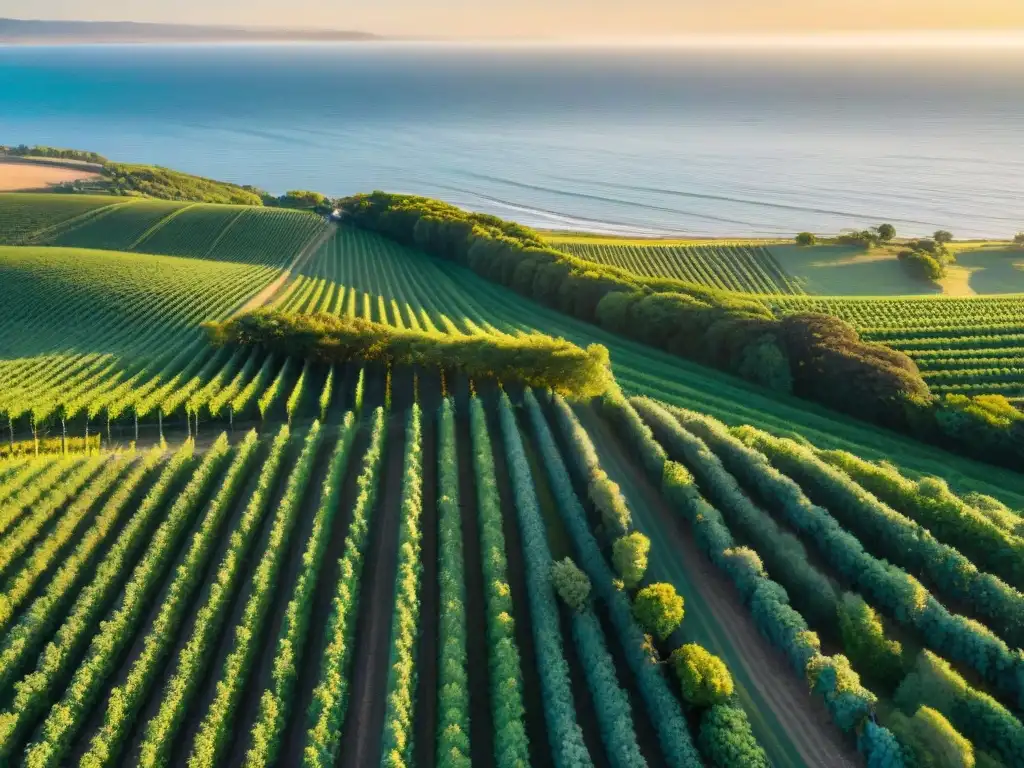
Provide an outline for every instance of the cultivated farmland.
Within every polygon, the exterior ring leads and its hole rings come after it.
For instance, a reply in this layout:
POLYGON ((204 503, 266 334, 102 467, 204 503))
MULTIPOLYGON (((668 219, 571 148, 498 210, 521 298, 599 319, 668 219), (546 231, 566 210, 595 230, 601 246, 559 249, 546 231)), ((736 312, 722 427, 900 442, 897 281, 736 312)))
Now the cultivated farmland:
MULTIPOLYGON (((138 253, 40 247, 0 248, 0 405, 10 456, 0 461, 0 762, 13 765, 330 765, 785 766, 908 765, 931 754, 930 733, 985 765, 1015 766, 1024 759, 1022 640, 1024 501, 1019 474, 974 462, 754 387, 545 308, 457 266, 344 224, 286 279, 283 269, 326 230, 301 213, 180 205, 132 240, 138 253), (605 344, 618 385, 596 401, 428 368, 335 362, 247 344, 213 348, 199 326, 228 317, 255 300, 291 313, 325 312, 415 330, 488 339, 541 331, 581 345, 605 344), (269 224, 264 248, 248 235, 269 224)), ((912 334, 915 307, 890 322, 912 334)))
POLYGON ((740 244, 707 244, 683 245, 635 242, 626 244, 600 241, 553 239, 553 246, 585 260, 617 267, 643 276, 671 278, 729 291, 763 294, 803 294, 799 284, 789 276, 765 246, 740 244))

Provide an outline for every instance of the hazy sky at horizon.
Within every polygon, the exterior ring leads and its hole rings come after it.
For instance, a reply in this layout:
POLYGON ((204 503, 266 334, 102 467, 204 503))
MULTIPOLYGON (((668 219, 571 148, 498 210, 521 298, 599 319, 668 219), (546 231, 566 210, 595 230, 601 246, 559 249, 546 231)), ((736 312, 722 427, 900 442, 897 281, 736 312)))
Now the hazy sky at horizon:
POLYGON ((37 5, 21 0, 0 0, 0 17, 81 20, 114 20, 349 29, 385 34, 460 37, 661 37, 701 32, 753 32, 776 33, 832 30, 983 29, 1024 29, 1024 0, 368 0, 202 0, 175 0, 166 3, 132 0, 53 0, 37 5))

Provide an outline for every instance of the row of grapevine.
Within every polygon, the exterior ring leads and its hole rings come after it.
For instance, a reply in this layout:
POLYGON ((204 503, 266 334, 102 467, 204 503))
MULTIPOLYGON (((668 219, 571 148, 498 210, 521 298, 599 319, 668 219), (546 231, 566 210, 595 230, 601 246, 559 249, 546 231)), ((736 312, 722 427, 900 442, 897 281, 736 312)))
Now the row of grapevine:
POLYGON ((327 644, 320 662, 320 672, 307 715, 308 729, 306 735, 303 765, 307 768, 328 768, 334 765, 340 747, 341 731, 347 707, 348 677, 351 666, 356 624, 359 608, 362 569, 377 492, 386 436, 386 413, 382 407, 374 411, 369 448, 364 456, 360 474, 357 480, 357 495, 339 569, 340 578, 335 588, 331 611, 325 629, 327 644))
POLYGON ((35 476, 16 493, 0 506, 0 536, 4 535, 23 515, 46 495, 62 483, 84 462, 81 458, 72 458, 52 462, 45 466, 43 472, 35 476))
MULTIPOLYGON (((757 552, 738 545, 720 512, 703 499, 687 469, 671 460, 629 401, 618 394, 604 399, 603 407, 627 444, 649 459, 646 469, 652 480, 660 485, 666 498, 693 527, 698 545, 735 585, 763 635, 786 655, 798 674, 807 678, 814 692, 822 697, 837 725, 848 733, 864 725, 858 745, 870 765, 903 766, 900 752, 892 733, 869 720, 877 698, 860 683, 859 677, 844 656, 821 655, 819 638, 809 628, 802 615, 791 607, 785 590, 767 576, 757 552)), ((672 429, 672 417, 663 410, 651 412, 666 429, 672 429)), ((719 727, 729 727, 727 721, 716 723, 719 727)))
POLYGON ((199 728, 187 762, 191 768, 216 766, 225 748, 234 713, 258 648, 256 642, 260 636, 275 592, 277 581, 311 476, 323 435, 320 423, 315 421, 305 439, 302 451, 289 476, 284 495, 276 508, 265 550, 251 578, 251 591, 238 624, 234 628, 232 647, 218 678, 213 699, 199 728))
POLYGON ((57 524, 52 535, 38 545, 20 569, 9 581, 0 597, 0 631, 4 631, 14 614, 35 588, 39 580, 62 554, 65 547, 76 534, 81 537, 75 550, 70 557, 63 558, 59 573, 67 573, 73 570, 73 564, 92 551, 96 544, 102 542, 125 508, 145 476, 163 456, 162 448, 154 448, 140 461, 131 464, 135 457, 130 453, 122 460, 111 461, 110 467, 85 493, 78 498, 57 524), (92 525, 84 533, 79 530, 83 517, 110 489, 116 481, 117 486, 93 519, 92 525))
POLYGON ((115 199, 105 195, 61 195, 34 193, 0 193, 0 242, 5 245, 18 245, 30 239, 33 235, 84 215, 129 202, 115 199))
POLYGON ((21 556, 36 540, 56 517, 59 530, 50 533, 46 538, 52 540, 53 535, 63 535, 65 541, 71 534, 68 526, 74 527, 89 510, 93 502, 110 488, 125 466, 120 460, 103 457, 94 457, 83 462, 76 471, 63 479, 61 483, 37 503, 0 540, 3 545, 0 549, 0 575, 4 575, 11 564, 21 556))
POLYGON ((491 702, 495 742, 495 757, 498 768, 529 764, 529 752, 524 717, 522 666, 513 626, 515 614, 508 577, 507 549, 502 524, 502 514, 494 464, 494 456, 483 403, 475 395, 470 402, 470 424, 477 495, 477 509, 487 622, 491 702))
POLYGON ((470 768, 470 714, 467 648, 467 625, 465 595, 465 570, 459 490, 459 472, 456 445, 455 405, 451 398, 445 398, 438 413, 438 460, 439 598, 439 637, 438 682, 437 765, 441 768, 470 768))
POLYGON ((512 405, 506 394, 502 393, 500 404, 500 420, 523 547, 531 620, 538 661, 538 673, 544 695, 544 707, 549 735, 549 746, 554 764, 560 768, 593 765, 577 721, 568 668, 564 655, 556 601, 550 578, 553 563, 530 469, 512 405))
POLYGON ((827 511, 813 504, 795 482, 775 469, 764 455, 730 434, 723 427, 695 414, 677 413, 684 427, 703 438, 734 474, 753 489, 828 561, 834 569, 900 623, 917 630, 927 645, 951 659, 974 669, 982 678, 1016 702, 1020 700, 1023 675, 1018 673, 1024 661, 983 625, 952 613, 911 576, 897 567, 870 555, 853 535, 844 530, 827 511))
MULTIPOLYGON (((81 698, 93 692, 91 686, 94 676, 108 674, 111 660, 133 635, 145 606, 177 551, 177 544, 198 512, 199 502, 229 453, 226 437, 222 437, 208 452, 188 484, 178 497, 151 538, 149 547, 132 571, 123 591, 118 607, 104 624, 102 632, 94 634, 95 624, 81 619, 74 609, 50 647, 41 655, 36 671, 22 680, 8 710, 0 714, 0 754, 9 756, 15 748, 18 739, 37 716, 49 706, 53 688, 64 675, 73 659, 71 650, 92 635, 85 662, 76 668, 62 701, 53 705, 32 751, 42 764, 62 746, 66 726, 74 727, 91 702, 81 698)), ((80 596, 77 607, 92 608, 93 588, 100 582, 95 578, 89 588, 80 596)))
MULTIPOLYGON (((341 483, 347 467, 356 428, 354 414, 350 412, 345 416, 321 491, 320 501, 302 559, 301 568, 277 640, 271 687, 263 691, 257 717, 250 736, 251 745, 246 756, 246 767, 262 768, 276 764, 281 744, 282 733, 293 706, 294 690, 302 659, 301 654, 310 626, 313 596, 325 557, 333 519, 338 509, 341 483)), ((153 733, 153 742, 159 744, 166 737, 161 733, 153 733)))
MULTIPOLYGON (((264 517, 270 503, 270 495, 280 473, 289 443, 291 433, 283 427, 278 433, 259 472, 257 484, 234 530, 210 588, 206 601, 196 615, 191 636, 179 655, 172 675, 164 687, 158 711, 147 724, 138 755, 138 765, 152 766, 165 764, 184 716, 207 670, 226 616, 227 607, 238 586, 246 556, 254 543, 254 534, 264 517)), ((111 744, 109 710, 108 721, 93 739, 83 764, 101 765, 117 755, 111 744)), ((225 482, 223 494, 231 487, 225 482)))
MULTIPOLYGON (((124 740, 141 707, 152 690, 163 662, 173 648, 174 640, 184 620, 193 595, 200 586, 207 562, 212 556, 224 522, 230 513, 257 452, 258 440, 255 432, 250 432, 237 447, 216 494, 210 503, 199 527, 195 532, 166 592, 157 614, 143 640, 141 649, 133 662, 124 682, 110 691, 100 727, 91 740, 88 751, 83 758, 83 765, 100 766, 117 759, 124 740)), ((47 762, 54 765, 60 762, 63 751, 56 744, 50 751, 47 762)), ((81 700, 97 700, 99 696, 82 690, 81 700)), ((66 725, 62 743, 67 744, 74 732, 66 725)), ((95 675, 94 684, 99 691, 105 679, 95 675)))
POLYGON ((380 762, 382 767, 398 768, 412 764, 412 740, 416 679, 416 647, 419 626, 421 575, 420 555, 422 534, 420 526, 423 505, 422 490, 422 439, 421 412, 418 404, 413 404, 408 420, 403 468, 401 509, 399 525, 398 560, 396 569, 386 710, 380 762))
POLYGON ((585 260, 620 268, 641 276, 670 278, 729 291, 769 294, 802 294, 796 281, 787 274, 768 249, 762 246, 726 244, 704 245, 679 245, 573 241, 554 241, 553 247, 585 260))
MULTIPOLYGON (((165 465, 158 479, 127 522, 86 586, 78 591, 89 573, 89 567, 102 544, 103 537, 98 531, 83 538, 72 555, 66 559, 47 587, 6 634, 0 652, 0 691, 7 692, 29 662, 37 658, 43 661, 35 677, 39 684, 46 685, 48 675, 56 675, 89 638, 88 634, 126 579, 134 562, 166 501, 192 464, 193 445, 186 442, 165 465), (63 616, 63 625, 42 655, 42 645, 63 616)), ((108 531, 113 522, 108 520, 103 527, 108 531)), ((129 500, 119 497, 118 502, 123 505, 129 500)))

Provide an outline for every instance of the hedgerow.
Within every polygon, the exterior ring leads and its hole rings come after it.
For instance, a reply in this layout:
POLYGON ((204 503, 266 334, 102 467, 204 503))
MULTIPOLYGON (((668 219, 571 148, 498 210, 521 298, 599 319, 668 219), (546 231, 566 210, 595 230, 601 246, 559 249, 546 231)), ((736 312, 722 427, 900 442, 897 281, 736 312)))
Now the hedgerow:
MULTIPOLYGON (((381 362, 393 365, 417 365, 459 371, 474 379, 495 379, 505 382, 522 382, 531 386, 548 387, 561 392, 590 396, 602 394, 611 383, 608 351, 600 345, 591 345, 585 350, 567 341, 536 333, 514 337, 494 334, 464 335, 435 333, 398 328, 360 318, 349 318, 323 313, 312 315, 289 315, 269 308, 246 313, 221 323, 212 322, 205 325, 213 344, 258 345, 272 352, 329 363, 356 362, 364 363, 381 362)), ((234 405, 236 414, 243 411, 241 394, 234 405)))

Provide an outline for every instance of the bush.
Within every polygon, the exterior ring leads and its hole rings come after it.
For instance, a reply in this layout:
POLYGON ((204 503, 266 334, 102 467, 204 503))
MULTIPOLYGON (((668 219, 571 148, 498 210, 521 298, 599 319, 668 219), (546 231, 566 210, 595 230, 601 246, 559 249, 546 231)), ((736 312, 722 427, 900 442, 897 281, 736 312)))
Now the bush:
POLYGON ((107 163, 103 170, 114 193, 123 195, 140 194, 156 198, 181 201, 262 206, 263 202, 260 196, 239 186, 192 175, 157 166, 107 163))
POLYGON ((631 590, 636 588, 642 581, 647 570, 650 547, 650 539, 640 532, 634 532, 615 540, 612 549, 612 560, 616 570, 625 587, 631 590))
POLYGON ((1024 247, 1024 232, 1019 232, 1015 234, 1013 240, 1014 244, 1018 246, 1024 247))
POLYGON ((637 593, 634 604, 634 612, 639 623, 650 633, 660 640, 664 640, 678 628, 684 618, 684 602, 673 585, 665 583, 656 583, 643 588, 637 593))
POLYGON ((212 322, 205 325, 213 344, 258 345, 268 351, 329 363, 356 362, 384 362, 394 365, 416 365, 458 370, 475 379, 497 379, 503 382, 520 381, 528 385, 586 397, 601 395, 612 385, 607 349, 599 345, 591 345, 585 350, 566 341, 539 334, 512 337, 495 335, 454 336, 394 327, 357 318, 341 317, 323 313, 312 315, 290 315, 272 310, 257 310, 220 323, 212 322))
POLYGON ((770 762, 767 756, 754 737, 746 713, 737 706, 719 704, 711 708, 702 716, 700 729, 699 744, 702 755, 716 768, 769 768, 770 762))
POLYGON ((563 601, 574 611, 578 613, 584 611, 588 605, 591 588, 591 584, 587 575, 577 567, 571 558, 567 557, 552 564, 551 573, 552 581, 555 589, 563 601))
POLYGON ((945 266, 931 254, 923 250, 908 250, 901 251, 897 256, 912 275, 926 280, 935 281, 940 279, 946 275, 945 266))
POLYGON ((900 712, 893 713, 890 719, 890 727, 903 746, 913 768, 975 768, 974 750, 971 742, 958 733, 943 715, 928 706, 921 706, 911 718, 900 712))
POLYGON ((865 724, 858 740, 858 749, 865 756, 868 768, 905 768, 906 765, 902 749, 894 734, 889 730, 869 720, 865 724))
POLYGON ((933 235, 933 239, 939 246, 944 246, 952 242, 954 238, 951 232, 944 230, 938 230, 933 235))
POLYGON ((805 247, 817 245, 817 238, 815 234, 808 232, 802 232, 797 234, 795 240, 796 244, 805 247))
POLYGON ((870 676, 893 689, 902 680, 904 673, 904 664, 901 644, 886 637, 881 618, 859 595, 846 593, 839 604, 838 611, 839 625, 845 652, 856 666, 863 670, 870 670, 870 676))
POLYGON ((684 700, 693 706, 703 708, 725 703, 733 693, 734 688, 732 679, 728 669, 722 660, 697 644, 687 644, 675 650, 669 660, 679 680, 684 700))
POLYGON ((605 472, 599 469, 591 476, 587 493, 600 513, 605 530, 611 539, 621 536, 628 532, 631 526, 631 513, 621 493, 619 486, 610 480, 605 472))

